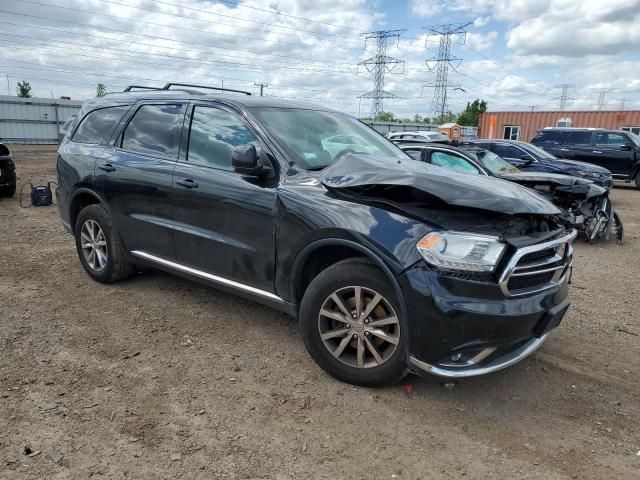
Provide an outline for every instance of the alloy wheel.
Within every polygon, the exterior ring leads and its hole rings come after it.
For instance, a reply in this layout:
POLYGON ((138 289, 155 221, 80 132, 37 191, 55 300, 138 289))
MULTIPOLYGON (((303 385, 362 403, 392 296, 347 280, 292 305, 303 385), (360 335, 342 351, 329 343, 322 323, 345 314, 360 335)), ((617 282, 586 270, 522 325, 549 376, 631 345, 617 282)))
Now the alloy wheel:
POLYGON ((394 354, 400 341, 400 324, 398 316, 389 301, 376 291, 362 286, 350 286, 335 291, 324 301, 318 317, 318 326, 321 340, 331 355, 344 364, 357 368, 370 368, 382 365, 394 354))
POLYGON ((106 266, 108 257, 106 236, 98 223, 95 220, 89 219, 83 223, 81 230, 81 237, 80 241, 83 255, 86 262, 92 270, 98 272, 103 270, 106 266))

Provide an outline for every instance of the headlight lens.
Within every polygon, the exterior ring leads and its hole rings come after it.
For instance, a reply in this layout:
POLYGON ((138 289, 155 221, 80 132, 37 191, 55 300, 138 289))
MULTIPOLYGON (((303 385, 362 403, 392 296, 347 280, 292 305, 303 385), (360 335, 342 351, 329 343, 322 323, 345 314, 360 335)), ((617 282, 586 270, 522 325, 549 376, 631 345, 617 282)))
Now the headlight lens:
POLYGON ((442 268, 479 272, 493 272, 506 247, 497 237, 459 232, 433 232, 428 234, 417 243, 417 247, 423 258, 431 265, 442 268))

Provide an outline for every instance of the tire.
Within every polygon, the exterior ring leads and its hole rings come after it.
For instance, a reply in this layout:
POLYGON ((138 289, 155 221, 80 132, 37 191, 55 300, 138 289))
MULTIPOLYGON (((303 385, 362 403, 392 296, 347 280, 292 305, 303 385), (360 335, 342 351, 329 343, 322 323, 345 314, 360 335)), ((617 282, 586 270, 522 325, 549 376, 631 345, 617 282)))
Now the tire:
POLYGON ((402 316, 395 292, 385 275, 368 260, 359 258, 345 260, 328 267, 314 278, 305 292, 301 305, 299 318, 304 342, 309 354, 324 371, 341 381, 365 387, 375 387, 398 383, 408 372, 406 360, 408 328, 402 316), (366 316, 369 307, 377 295, 382 296, 371 312, 366 316), (359 311, 359 318, 347 317, 346 313, 359 311), (357 291, 361 293, 359 307, 355 300, 357 291), (344 310, 333 299, 338 295, 344 310), (332 315, 322 315, 321 311, 332 315))
POLYGON ((75 236, 77 252, 83 267, 87 273, 93 280, 103 283, 112 283, 126 279, 134 274, 135 265, 127 261, 126 252, 108 213, 102 205, 93 204, 81 209, 75 224, 75 236), (100 250, 100 254, 94 253, 93 259, 90 254, 91 250, 100 250), (87 244, 92 244, 92 248, 85 248, 87 244), (93 232, 94 240, 92 243, 91 234, 93 232))
POLYGON ((13 197, 16 191, 16 185, 14 182, 14 184, 1 187, 0 188, 0 197, 13 197))
POLYGON ((636 189, 639 189, 640 191, 640 171, 636 174, 635 179, 635 183, 636 189))

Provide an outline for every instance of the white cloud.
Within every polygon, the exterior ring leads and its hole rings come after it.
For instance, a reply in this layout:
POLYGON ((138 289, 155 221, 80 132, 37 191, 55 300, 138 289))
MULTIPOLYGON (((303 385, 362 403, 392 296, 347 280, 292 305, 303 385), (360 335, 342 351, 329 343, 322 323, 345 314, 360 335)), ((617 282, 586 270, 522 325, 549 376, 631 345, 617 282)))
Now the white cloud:
POLYGON ((492 47, 495 41, 498 37, 497 31, 492 31, 486 34, 470 32, 466 34, 466 43, 472 48, 478 50, 486 50, 492 47))
POLYGON ((479 17, 478 17, 474 20, 473 25, 474 27, 479 28, 487 25, 492 20, 491 16, 481 16, 479 17))

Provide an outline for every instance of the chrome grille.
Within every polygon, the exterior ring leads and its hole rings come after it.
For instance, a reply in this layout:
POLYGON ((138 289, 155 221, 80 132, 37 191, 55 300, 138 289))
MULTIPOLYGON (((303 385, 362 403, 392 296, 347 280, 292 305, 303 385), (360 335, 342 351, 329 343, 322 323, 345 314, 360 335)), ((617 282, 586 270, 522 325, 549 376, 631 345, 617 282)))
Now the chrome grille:
POLYGON ((554 240, 518 249, 509 261, 502 273, 499 280, 500 288, 505 295, 511 297, 538 292, 556 286, 562 282, 571 265, 572 259, 572 242, 577 233, 574 229, 568 234, 554 240))

